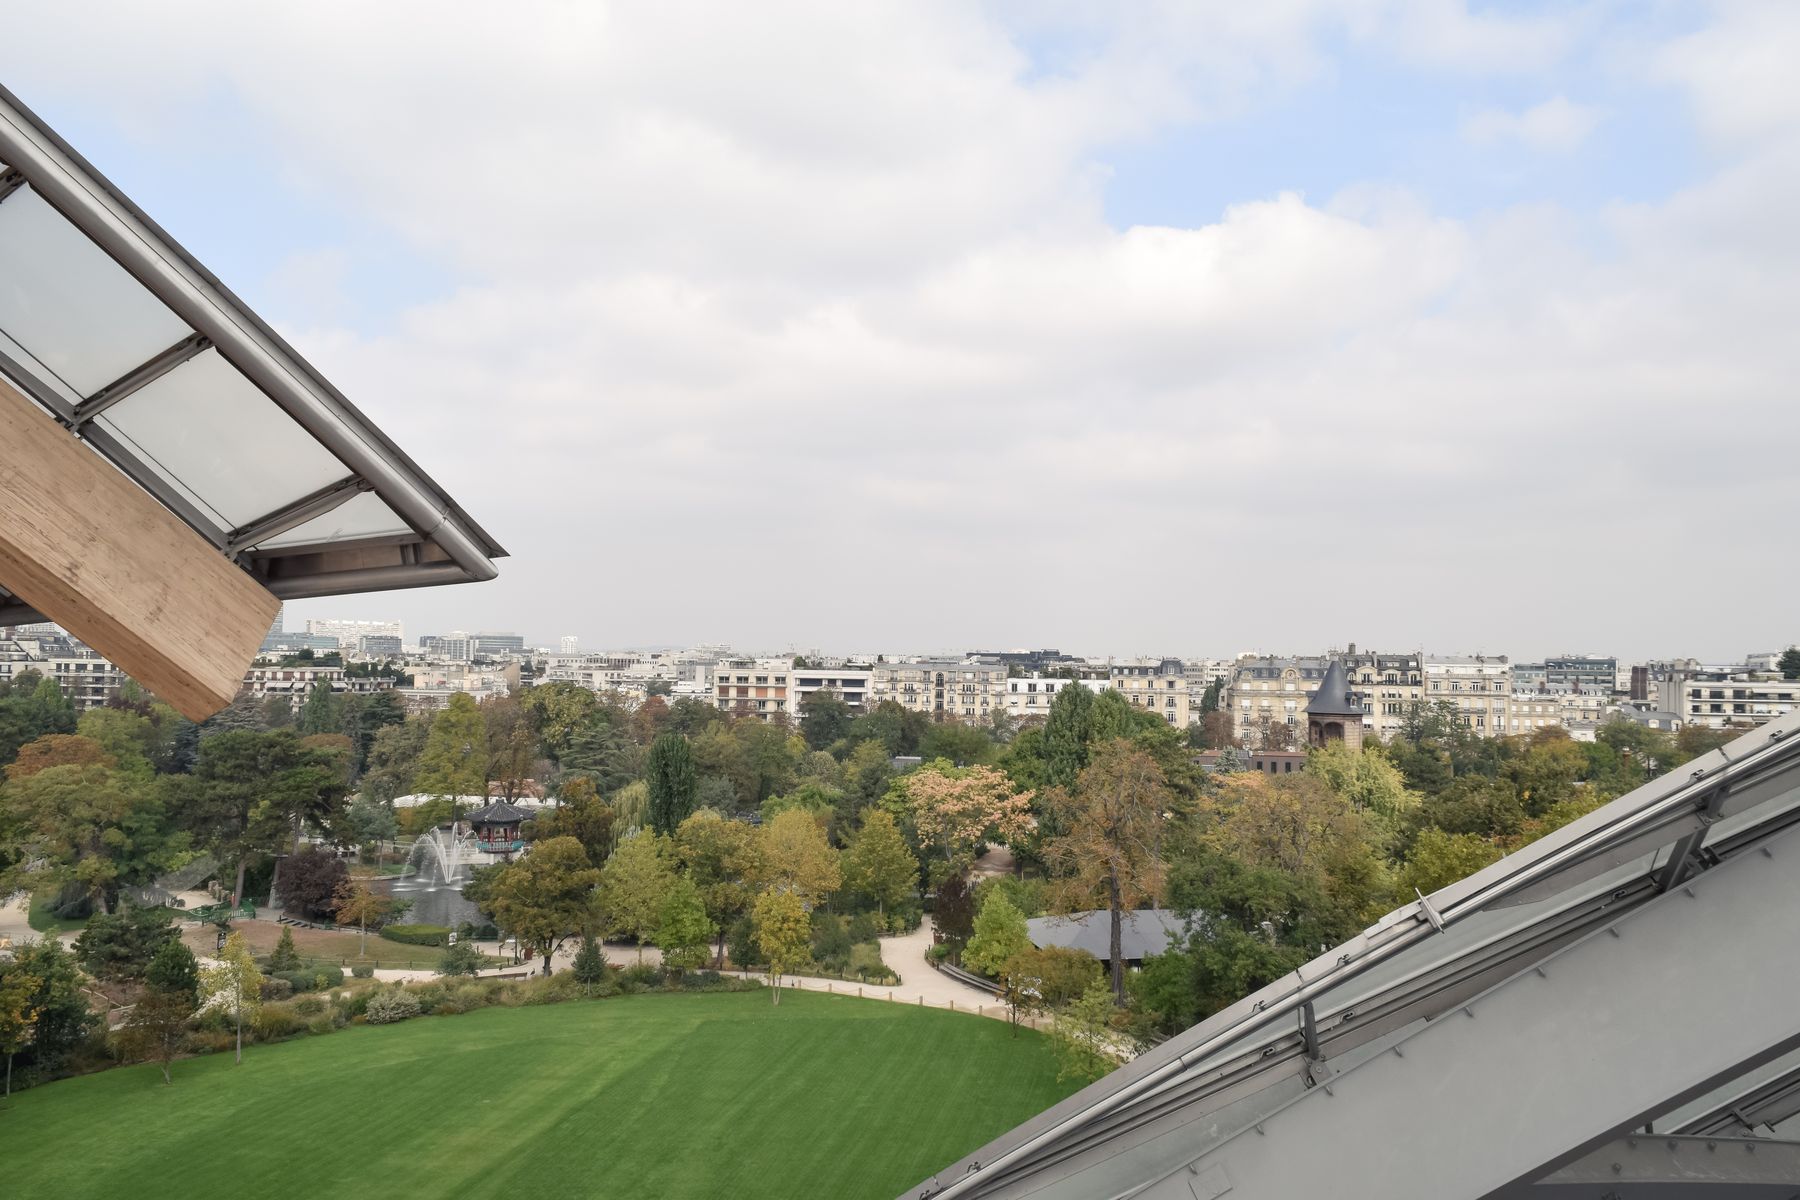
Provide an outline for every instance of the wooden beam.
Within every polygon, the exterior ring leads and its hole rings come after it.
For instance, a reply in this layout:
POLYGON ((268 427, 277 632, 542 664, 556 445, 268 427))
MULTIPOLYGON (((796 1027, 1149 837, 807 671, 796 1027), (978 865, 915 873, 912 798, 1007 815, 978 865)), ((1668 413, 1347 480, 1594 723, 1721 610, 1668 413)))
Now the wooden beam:
POLYGON ((22 394, 0 379, 0 586, 53 619, 190 719, 201 721, 231 702, 278 609, 278 599, 22 394))

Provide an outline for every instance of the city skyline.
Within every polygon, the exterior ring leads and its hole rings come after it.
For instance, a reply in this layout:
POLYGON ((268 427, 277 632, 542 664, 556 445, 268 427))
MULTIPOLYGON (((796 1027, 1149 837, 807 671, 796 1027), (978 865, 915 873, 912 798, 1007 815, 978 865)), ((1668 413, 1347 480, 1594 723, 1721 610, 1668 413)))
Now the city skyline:
POLYGON ((491 585, 380 599, 412 628, 502 627, 628 643, 715 637, 742 644, 1059 645, 1188 651, 1342 643, 1542 653, 1568 647, 1719 658, 1785 642, 1799 568, 1764 551, 1757 526, 1800 482, 1781 448, 1800 434, 1789 392, 1800 354, 1783 313, 1800 309, 1798 108, 1785 66, 1800 14, 1780 4, 1474 8, 1454 0, 1371 0, 1353 5, 1162 8, 877 5, 714 12, 702 38, 680 7, 611 11, 528 5, 449 18, 397 4, 335 21, 273 9, 184 22, 136 5, 20 12, 14 88, 382 425, 408 428, 407 449, 513 553, 491 585), (1724 612, 1710 584, 1723 562, 1758 566, 1724 612))

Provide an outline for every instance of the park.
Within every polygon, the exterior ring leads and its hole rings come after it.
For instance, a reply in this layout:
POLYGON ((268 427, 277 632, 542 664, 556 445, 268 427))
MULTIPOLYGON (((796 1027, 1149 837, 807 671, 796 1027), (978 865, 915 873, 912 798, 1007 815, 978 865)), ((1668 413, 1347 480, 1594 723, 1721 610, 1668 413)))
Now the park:
POLYGON ((1043 1036, 990 1019, 840 996, 795 993, 777 1007, 758 991, 737 994, 645 995, 425 1018, 263 1047, 235 1068, 228 1053, 181 1062, 172 1087, 148 1064, 65 1080, 17 1094, 3 1119, 9 1194, 85 1200, 131 1194, 143 1200, 208 1195, 499 1197, 525 1190, 544 1196, 785 1197, 802 1178, 815 1195, 886 1198, 1069 1093, 1043 1036), (111 1131, 72 1152, 65 1134, 75 1128, 111 1131))

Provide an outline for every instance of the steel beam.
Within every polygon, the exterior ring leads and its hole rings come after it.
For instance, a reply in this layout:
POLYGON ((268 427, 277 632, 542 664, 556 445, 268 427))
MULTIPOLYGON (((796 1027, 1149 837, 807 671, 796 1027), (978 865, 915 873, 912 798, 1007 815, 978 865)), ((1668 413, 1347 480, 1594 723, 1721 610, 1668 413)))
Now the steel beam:
POLYGON ((1615 1139, 1538 1182, 1507 1193, 1507 1200, 1602 1200, 1609 1195, 1624 1200, 1790 1200, 1800 1192, 1800 1143, 1774 1140, 1640 1135, 1615 1139))
POLYGON ((15 169, 9 169, 0 173, 0 202, 4 202, 7 197, 26 185, 26 180, 23 174, 15 169))
POLYGON ((233 556, 263 541, 280 535, 337 508, 359 493, 369 490, 367 483, 359 477, 353 476, 320 489, 296 501, 243 526, 228 535, 225 548, 233 556))
POLYGON ((72 426, 80 433, 89 422, 111 407, 209 348, 212 343, 202 334, 191 335, 128 372, 75 407, 72 426))

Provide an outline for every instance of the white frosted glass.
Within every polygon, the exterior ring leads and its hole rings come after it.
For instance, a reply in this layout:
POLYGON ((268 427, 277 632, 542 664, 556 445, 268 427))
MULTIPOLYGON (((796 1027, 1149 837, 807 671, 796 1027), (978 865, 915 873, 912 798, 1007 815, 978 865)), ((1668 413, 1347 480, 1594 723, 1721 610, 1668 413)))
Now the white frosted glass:
POLYGON ((243 527, 352 473, 342 463, 219 355, 217 349, 209 349, 121 401, 98 420, 134 444, 158 473, 177 483, 218 514, 227 528, 243 527))
POLYGON ((361 493, 333 510, 283 534, 260 543, 260 548, 307 545, 397 534, 409 532, 409 526, 400 518, 374 493, 361 493))
POLYGON ((29 188, 20 188, 0 203, 0 329, 80 394, 87 397, 191 334, 191 329, 29 188))

